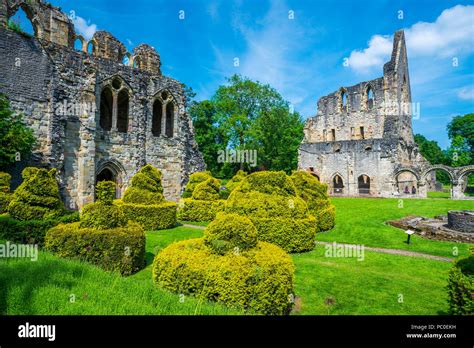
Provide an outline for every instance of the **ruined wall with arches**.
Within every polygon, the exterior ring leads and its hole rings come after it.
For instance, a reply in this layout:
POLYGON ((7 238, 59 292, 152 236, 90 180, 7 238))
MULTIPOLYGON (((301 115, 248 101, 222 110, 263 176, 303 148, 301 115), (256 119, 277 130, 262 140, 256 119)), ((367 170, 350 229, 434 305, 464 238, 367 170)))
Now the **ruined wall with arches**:
POLYGON ((39 0, 20 1, 0 0, 0 54, 2 58, 0 92, 6 94, 10 100, 13 108, 24 113, 28 123, 35 132, 38 142, 35 152, 23 165, 35 165, 58 168, 61 191, 69 208, 79 208, 94 199, 94 188, 97 180, 112 175, 119 191, 123 192, 133 174, 144 164, 150 163, 163 171, 164 194, 170 199, 178 199, 190 173, 205 169, 204 163, 195 142, 191 120, 185 109, 186 99, 180 82, 162 75, 160 56, 153 47, 142 43, 130 53, 120 41, 107 31, 97 31, 89 41, 76 34, 71 20, 58 8, 39 0), (35 29, 33 37, 8 29, 7 21, 18 9, 22 8, 35 29), (156 125, 158 102, 161 108, 160 125, 156 125))
MULTIPOLYGON (((396 168, 400 166, 411 167, 423 166, 427 163, 421 155, 415 142, 412 131, 412 105, 407 55, 403 29, 395 32, 391 59, 383 67, 383 76, 348 87, 342 87, 318 100, 316 116, 307 119, 304 130, 304 138, 299 149, 299 169, 309 170, 319 177, 321 181, 328 184, 330 194, 349 196, 369 196, 392 197, 397 194, 394 176, 396 168), (339 181, 337 187, 333 179, 337 175, 339 181)), ((407 186, 410 181, 405 178, 407 186)))

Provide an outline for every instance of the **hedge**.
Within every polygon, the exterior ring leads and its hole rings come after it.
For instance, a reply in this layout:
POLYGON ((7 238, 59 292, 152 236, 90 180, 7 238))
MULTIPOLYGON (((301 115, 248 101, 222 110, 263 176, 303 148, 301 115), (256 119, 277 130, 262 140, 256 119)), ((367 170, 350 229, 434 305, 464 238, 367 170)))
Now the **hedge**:
POLYGON ((155 257, 153 265, 153 280, 160 287, 181 294, 186 294, 213 301, 218 301, 230 307, 235 307, 268 315, 277 315, 288 314, 292 306, 293 285, 295 268, 291 259, 282 249, 275 245, 264 242, 257 242, 255 235, 255 229, 248 218, 220 214, 214 222, 206 229, 204 238, 194 239, 177 242, 170 245, 163 250, 155 257), (229 243, 226 248, 216 247, 224 245, 216 242, 220 240, 229 243))
POLYGON ((56 219, 19 221, 6 214, 0 215, 0 238, 18 243, 27 244, 38 244, 39 246, 43 246, 46 233, 49 229, 61 223, 75 222, 79 220, 79 212, 70 212, 56 219))
POLYGON ((234 213, 250 218, 257 229, 259 240, 276 244, 288 252, 301 252, 311 250, 315 247, 315 235, 317 231, 317 219, 310 214, 306 203, 301 197, 297 196, 297 192, 293 182, 285 173, 281 172, 257 172, 245 177, 241 183, 237 186, 226 201, 225 208, 225 213, 234 213))
POLYGON ((145 230, 156 230, 172 228, 177 225, 177 204, 174 202, 164 202, 160 204, 149 205, 135 204, 121 203, 117 202, 116 204, 120 204, 126 219, 135 221, 141 224, 145 230))
POLYGON ((215 219, 217 213, 224 210, 225 201, 223 200, 208 201, 200 200, 194 200, 189 198, 181 199, 181 200, 178 206, 178 211, 177 213, 178 219, 188 221, 194 221, 198 222, 203 221, 211 221, 215 219))
POLYGON ((212 177, 211 173, 209 171, 206 171, 202 172, 197 172, 190 175, 189 180, 182 195, 182 198, 188 198, 192 197, 192 195, 196 186, 200 183, 212 177))
POLYGON ((177 208, 177 203, 165 201, 161 182, 162 174, 158 169, 150 165, 146 165, 139 170, 133 177, 131 181, 131 185, 125 192, 123 200, 117 200, 116 205, 120 207, 124 214, 125 219, 135 221, 141 224, 147 230, 167 229, 175 226, 177 222, 176 212, 177 208))
POLYGON ((38 168, 28 167, 23 170, 22 175, 24 180, 20 186, 15 191, 8 207, 8 211, 11 216, 18 220, 35 220, 56 218, 64 214, 65 209, 60 197, 58 185, 55 177, 56 173, 55 169, 48 170, 38 168))
POLYGON ((46 250, 50 251, 61 257, 70 258, 76 258, 96 265, 108 271, 116 271, 123 275, 129 275, 136 272, 145 266, 145 234, 143 229, 138 223, 130 222, 127 226, 110 229, 81 228, 80 223, 62 224, 52 228, 47 232, 45 240, 45 246, 46 250))
POLYGON ((195 200, 204 200, 208 201, 213 200, 218 200, 220 197, 220 180, 211 177, 208 179, 196 185, 196 186, 191 197, 195 200))
POLYGON ((227 199, 230 194, 238 185, 247 175, 247 174, 244 170, 239 170, 227 183, 223 188, 221 188, 220 194, 220 198, 223 199, 227 199))
POLYGON ((295 186, 297 194, 300 197, 306 202, 310 213, 316 217, 319 231, 325 231, 334 227, 335 221, 335 206, 331 204, 330 199, 327 192, 328 188, 327 184, 322 184, 318 179, 306 171, 296 171, 292 173, 291 178, 295 186))
POLYGON ((474 254, 468 257, 457 261, 450 270, 448 280, 448 287, 447 285, 449 300, 448 298, 449 306, 449 310, 450 314, 459 315, 474 315, 474 254))

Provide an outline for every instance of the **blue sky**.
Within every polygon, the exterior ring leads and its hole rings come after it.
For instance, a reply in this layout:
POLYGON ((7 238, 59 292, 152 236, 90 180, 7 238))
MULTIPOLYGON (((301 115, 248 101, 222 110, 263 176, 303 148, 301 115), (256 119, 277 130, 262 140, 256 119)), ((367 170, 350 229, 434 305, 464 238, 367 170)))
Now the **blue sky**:
POLYGON ((438 142, 443 148, 449 145, 445 127, 454 115, 474 112, 474 1, 421 1, 367 0, 363 1, 257 0, 97 0, 83 1, 51 0, 52 4, 61 7, 66 12, 74 11, 76 31, 88 37, 96 30, 108 30, 131 50, 140 43, 148 43, 156 48, 161 57, 163 73, 184 82, 196 91, 198 100, 209 98, 226 77, 236 73, 273 85, 305 118, 315 115, 317 99, 341 87, 382 76, 382 64, 390 59, 391 39, 395 30, 402 28, 406 30, 413 102, 420 102, 421 117, 413 121, 414 131, 438 142), (348 58, 349 66, 343 66, 344 58, 348 58), (234 66, 235 58, 239 58, 239 66, 234 66))

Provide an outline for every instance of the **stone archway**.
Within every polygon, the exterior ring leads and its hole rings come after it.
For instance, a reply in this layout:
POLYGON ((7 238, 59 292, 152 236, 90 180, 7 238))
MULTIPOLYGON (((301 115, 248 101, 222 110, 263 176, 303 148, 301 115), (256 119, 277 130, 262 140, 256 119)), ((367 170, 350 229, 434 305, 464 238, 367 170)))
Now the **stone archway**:
POLYGON ((339 174, 334 174, 331 181, 332 194, 344 194, 344 182, 342 176, 339 174))
POLYGON ((101 181, 112 181, 116 183, 116 198, 120 198, 122 194, 123 184, 125 172, 122 165, 119 162, 111 160, 111 161, 104 162, 98 166, 95 177, 95 182, 96 184, 101 181))
POLYGON ((421 179, 425 185, 424 189, 427 197, 443 198, 457 198, 456 192, 457 181, 455 175, 454 168, 444 165, 433 165, 426 168, 421 175, 421 179), (449 189, 443 187, 443 185, 438 181, 438 177, 437 172, 441 172, 446 174, 449 179, 449 189), (449 197, 444 196, 441 192, 449 192, 449 197), (438 196, 437 192, 439 192, 439 197, 438 196))

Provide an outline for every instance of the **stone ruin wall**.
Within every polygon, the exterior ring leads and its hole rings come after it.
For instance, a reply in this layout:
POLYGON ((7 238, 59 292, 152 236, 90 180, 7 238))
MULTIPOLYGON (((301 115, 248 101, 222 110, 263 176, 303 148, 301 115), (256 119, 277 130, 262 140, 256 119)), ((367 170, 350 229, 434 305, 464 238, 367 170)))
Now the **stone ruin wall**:
POLYGON ((107 32, 97 31, 89 44, 75 34, 73 26, 68 17, 57 8, 38 0, 26 2, 0 0, 0 54, 2 61, 0 80, 0 92, 8 96, 14 109, 24 113, 38 140, 33 157, 17 166, 17 180, 22 167, 30 164, 58 168, 61 191, 69 208, 79 208, 94 199, 94 185, 99 171, 104 168, 115 171, 119 191, 123 193, 132 175, 147 162, 159 168, 163 173, 164 194, 169 199, 178 199, 190 173, 203 170, 205 166, 194 139, 192 123, 185 110, 186 101, 180 82, 162 75, 160 57, 152 47, 143 44, 135 48, 133 55, 127 52, 124 45, 107 32), (113 127, 109 130, 104 130, 99 126, 102 89, 107 86, 115 93, 120 93, 110 86, 114 80, 120 81, 120 90, 125 90, 129 97, 128 127, 126 132, 115 129, 117 114, 112 117, 113 127), (165 90, 169 101, 174 106, 173 137, 153 135, 151 129, 154 102, 165 90), (8 18, 15 13, 19 6, 23 9, 35 28, 35 37, 29 37, 7 29, 5 25, 8 18), (61 106, 70 104, 83 106, 79 112, 61 112, 61 106), (82 41, 82 52, 74 49, 75 38, 82 41), (92 54, 87 53, 87 45, 92 45, 92 54), (129 58, 129 64, 122 63, 125 56, 129 58))
POLYGON ((343 179, 344 186, 343 195, 354 196, 359 195, 358 184, 359 177, 367 175, 370 179, 370 190, 367 194, 374 196, 391 196, 396 188, 395 175, 396 167, 405 166, 418 166, 426 163, 414 141, 411 124, 411 97, 406 50, 403 32, 399 31, 395 33, 391 60, 384 65, 384 76, 373 80, 359 83, 353 86, 340 88, 336 91, 319 99, 317 115, 307 120, 305 127, 305 136, 299 151, 299 168, 311 171, 329 186, 329 192, 334 195, 333 178, 337 175, 343 179), (373 93, 369 98, 369 89, 373 93))

